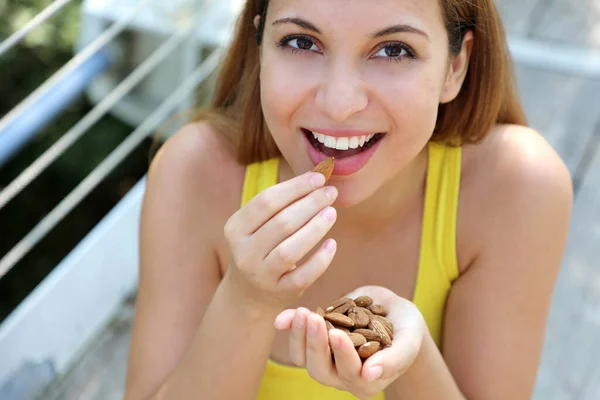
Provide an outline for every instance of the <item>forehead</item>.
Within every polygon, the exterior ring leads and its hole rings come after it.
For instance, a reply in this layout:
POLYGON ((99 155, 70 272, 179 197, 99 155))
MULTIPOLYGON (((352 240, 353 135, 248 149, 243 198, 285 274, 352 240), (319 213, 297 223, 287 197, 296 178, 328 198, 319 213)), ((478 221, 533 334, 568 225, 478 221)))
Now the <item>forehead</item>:
POLYGON ((345 26, 355 29, 372 26, 379 27, 393 23, 409 23, 421 28, 431 28, 442 23, 438 0, 270 0, 268 20, 272 20, 293 15, 320 21, 326 23, 328 27, 345 26))

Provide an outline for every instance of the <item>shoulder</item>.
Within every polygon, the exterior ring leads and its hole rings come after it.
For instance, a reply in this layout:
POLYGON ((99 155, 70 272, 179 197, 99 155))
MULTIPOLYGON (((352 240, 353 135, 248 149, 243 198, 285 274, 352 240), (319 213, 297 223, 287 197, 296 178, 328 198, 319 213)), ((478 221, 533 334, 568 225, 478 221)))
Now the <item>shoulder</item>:
POLYGON ((496 241, 508 235, 516 235, 517 231, 523 232, 523 224, 528 224, 530 234, 532 229, 549 229, 558 237, 562 237, 569 221, 573 196, 572 180, 568 169, 557 153, 541 134, 530 128, 516 125, 499 125, 479 144, 465 146, 463 153, 463 171, 460 206, 463 218, 459 220, 459 228, 462 232, 462 238, 468 240, 469 256, 473 257, 492 241, 496 241))
POLYGON ((164 143, 153 159, 148 173, 146 203, 158 203, 156 209, 168 211, 170 215, 180 215, 183 220, 192 212, 205 218, 221 217, 233 212, 239 204, 245 168, 237 162, 234 152, 227 143, 208 123, 196 122, 184 126, 164 143))

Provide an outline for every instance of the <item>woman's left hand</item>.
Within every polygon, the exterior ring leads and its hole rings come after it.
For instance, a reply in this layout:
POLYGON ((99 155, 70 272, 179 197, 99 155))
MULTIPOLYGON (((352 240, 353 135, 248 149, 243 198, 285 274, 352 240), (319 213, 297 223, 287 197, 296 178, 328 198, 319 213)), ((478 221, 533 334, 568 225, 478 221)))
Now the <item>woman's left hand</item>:
POLYGON ((289 348, 292 359, 296 365, 306 368, 311 377, 324 385, 347 391, 362 400, 369 399, 382 391, 410 368, 419 353, 428 328, 422 315, 414 304, 385 288, 377 286, 364 286, 345 296, 351 298, 362 296, 369 296, 378 304, 385 306, 388 311, 387 318, 391 320, 394 326, 392 346, 377 352, 363 363, 347 334, 337 329, 331 330, 328 341, 327 329, 324 318, 306 308, 288 309, 279 314, 274 323, 277 330, 290 330, 289 348), (331 356, 329 342, 333 351, 335 362, 331 356))

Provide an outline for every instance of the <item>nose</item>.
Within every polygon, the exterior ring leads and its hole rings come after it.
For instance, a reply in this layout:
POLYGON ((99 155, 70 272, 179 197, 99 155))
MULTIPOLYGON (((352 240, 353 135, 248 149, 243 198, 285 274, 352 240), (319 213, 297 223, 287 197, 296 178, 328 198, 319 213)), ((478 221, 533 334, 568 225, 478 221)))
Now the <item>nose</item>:
POLYGON ((324 81, 320 86, 316 95, 316 105, 323 111, 333 120, 337 122, 342 122, 346 120, 354 114, 363 110, 368 106, 368 97, 364 87, 364 83, 360 80, 360 73, 356 69, 351 67, 349 62, 340 62, 336 66, 332 66, 324 76, 324 81))

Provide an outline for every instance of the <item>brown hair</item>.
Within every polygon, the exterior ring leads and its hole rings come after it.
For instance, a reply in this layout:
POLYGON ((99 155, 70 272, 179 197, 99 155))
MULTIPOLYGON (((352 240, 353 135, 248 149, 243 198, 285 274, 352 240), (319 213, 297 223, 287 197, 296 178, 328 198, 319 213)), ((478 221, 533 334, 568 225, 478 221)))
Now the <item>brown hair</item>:
MULTIPOLYGON (((460 52, 465 32, 472 31, 475 37, 468 72, 460 92, 451 103, 440 104, 438 118, 432 140, 450 145, 475 143, 483 139, 494 125, 499 123, 526 124, 526 119, 518 97, 512 63, 508 50, 503 26, 493 0, 439 0, 443 18, 448 33, 450 54, 456 55, 460 52)), ((206 120, 220 133, 226 136, 237 153, 238 159, 243 165, 281 155, 266 126, 261 109, 259 78, 259 52, 269 0, 247 0, 239 18, 233 38, 218 76, 211 106, 199 112, 194 120, 206 120), (256 29, 253 22, 256 15, 262 15, 260 26, 256 29)))

